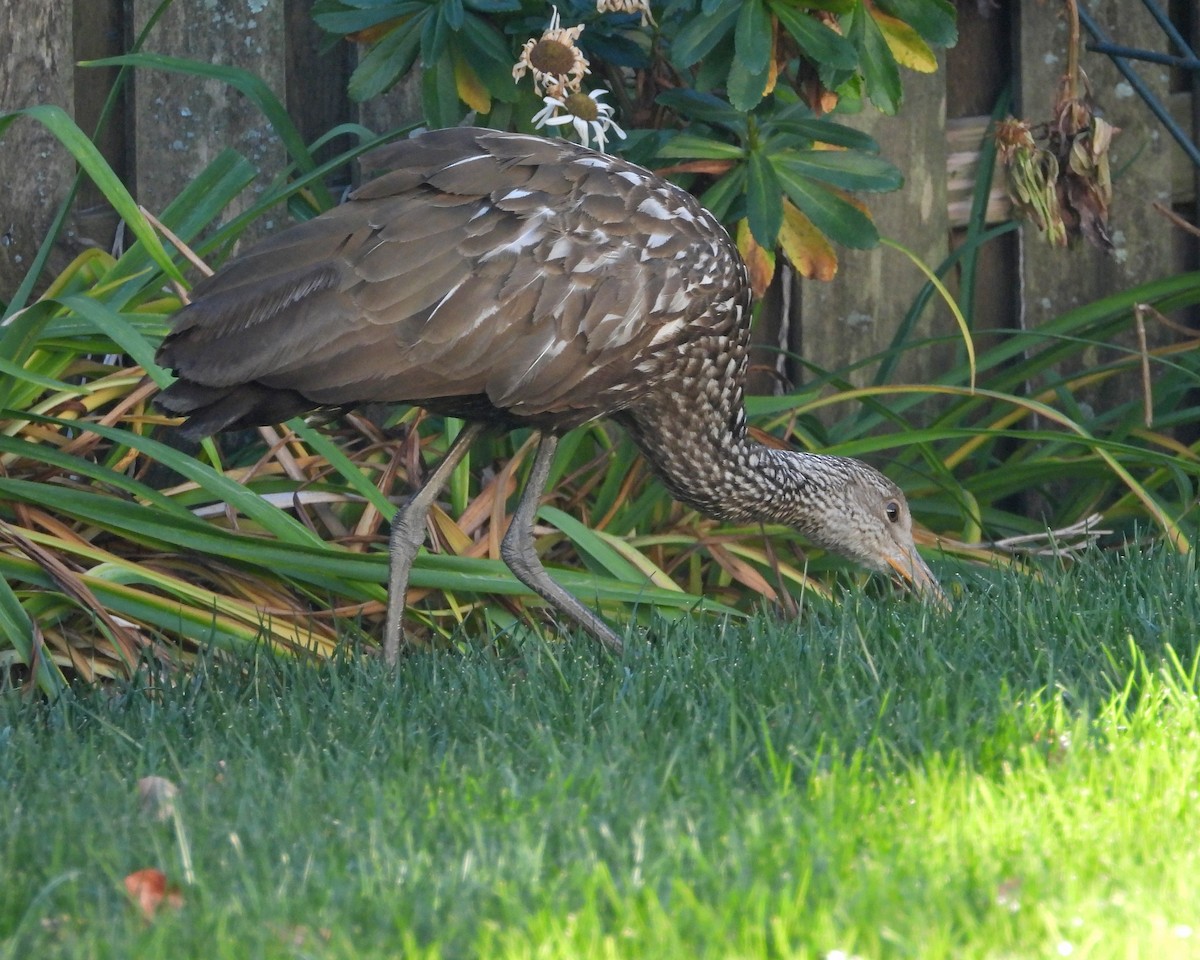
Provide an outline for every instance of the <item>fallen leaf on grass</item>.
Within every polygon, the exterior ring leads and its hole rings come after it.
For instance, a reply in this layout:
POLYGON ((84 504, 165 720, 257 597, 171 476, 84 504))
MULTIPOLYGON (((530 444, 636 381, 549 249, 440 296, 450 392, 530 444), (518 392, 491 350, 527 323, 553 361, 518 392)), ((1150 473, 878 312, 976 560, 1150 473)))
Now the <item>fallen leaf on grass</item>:
POLYGON ((129 895, 139 908, 144 919, 148 921, 153 920, 158 909, 165 902, 168 907, 177 910, 182 908, 184 900, 181 893, 177 888, 168 886, 167 879, 162 871, 152 868, 146 868, 127 875, 124 879, 124 884, 129 895))

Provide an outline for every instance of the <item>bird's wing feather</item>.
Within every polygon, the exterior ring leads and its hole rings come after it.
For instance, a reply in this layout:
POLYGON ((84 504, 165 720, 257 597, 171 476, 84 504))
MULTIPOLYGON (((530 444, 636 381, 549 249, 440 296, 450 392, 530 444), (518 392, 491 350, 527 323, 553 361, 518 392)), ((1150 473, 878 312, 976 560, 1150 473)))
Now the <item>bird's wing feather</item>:
POLYGON ((630 366, 649 349, 668 350, 693 335, 708 309, 703 297, 729 277, 705 275, 705 264, 721 262, 728 237, 686 194, 627 164, 562 142, 484 131, 438 131, 396 146, 386 160, 397 169, 357 190, 350 202, 268 240, 202 283, 160 352, 160 362, 197 384, 226 387, 250 382, 303 395, 316 405, 479 396, 519 417, 573 411, 584 419, 611 410, 615 386, 629 390, 630 366))

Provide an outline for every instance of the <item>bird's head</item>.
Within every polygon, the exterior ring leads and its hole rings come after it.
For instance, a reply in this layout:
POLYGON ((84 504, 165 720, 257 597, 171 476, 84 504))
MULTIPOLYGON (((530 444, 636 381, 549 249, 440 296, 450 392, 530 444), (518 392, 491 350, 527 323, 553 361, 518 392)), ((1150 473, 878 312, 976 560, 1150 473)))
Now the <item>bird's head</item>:
POLYGON ((806 472, 810 480, 805 497, 797 505, 792 524, 816 543, 875 570, 895 574, 906 587, 945 606, 948 602, 937 581, 915 547, 912 530, 912 518, 906 498, 898 486, 878 471, 860 461, 837 457, 818 457, 822 469, 814 470, 811 461, 806 472))

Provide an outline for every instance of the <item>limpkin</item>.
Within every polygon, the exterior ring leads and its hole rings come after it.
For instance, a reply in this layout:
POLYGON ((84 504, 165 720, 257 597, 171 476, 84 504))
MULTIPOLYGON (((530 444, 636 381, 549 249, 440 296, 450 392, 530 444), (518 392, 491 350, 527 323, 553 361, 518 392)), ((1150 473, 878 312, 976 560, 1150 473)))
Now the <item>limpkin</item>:
POLYGON ((357 189, 348 202, 264 241, 198 284, 157 355, 179 378, 158 397, 163 410, 187 417, 182 433, 197 439, 221 430, 276 423, 318 408, 347 408, 367 402, 405 403, 469 420, 441 463, 392 521, 385 653, 390 662, 398 656, 409 569, 424 538, 427 512, 471 442, 486 428, 532 427, 540 437, 533 465, 502 545, 502 556, 517 578, 600 642, 618 652, 623 644, 607 623, 549 577, 534 551, 533 521, 561 433, 608 416, 625 428, 674 497, 721 521, 789 523, 812 541, 878 570, 893 570, 916 591, 941 596, 936 581, 914 547, 909 509, 900 488, 874 469, 854 459, 774 449, 748 438, 743 403, 751 300, 745 267, 727 233, 691 195, 645 169, 564 141, 471 128, 431 131, 388 148, 377 163, 389 172, 357 189))

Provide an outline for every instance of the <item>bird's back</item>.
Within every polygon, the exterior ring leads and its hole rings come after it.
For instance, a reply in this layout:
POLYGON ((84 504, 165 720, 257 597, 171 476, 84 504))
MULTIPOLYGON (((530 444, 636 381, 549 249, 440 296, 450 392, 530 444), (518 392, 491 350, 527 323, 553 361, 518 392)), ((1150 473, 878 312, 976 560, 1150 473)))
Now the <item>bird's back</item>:
POLYGON ((310 408, 372 402, 410 402, 469 417, 563 428, 620 411, 672 376, 695 344, 723 337, 737 342, 736 354, 744 354, 748 299, 743 266, 726 233, 690 195, 637 166, 562 141, 458 127, 429 133, 387 148, 376 162, 391 171, 361 187, 347 203, 260 244, 198 285, 158 357, 181 378, 161 396, 165 409, 189 416, 190 433, 201 436, 226 427, 274 422, 310 408))

